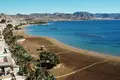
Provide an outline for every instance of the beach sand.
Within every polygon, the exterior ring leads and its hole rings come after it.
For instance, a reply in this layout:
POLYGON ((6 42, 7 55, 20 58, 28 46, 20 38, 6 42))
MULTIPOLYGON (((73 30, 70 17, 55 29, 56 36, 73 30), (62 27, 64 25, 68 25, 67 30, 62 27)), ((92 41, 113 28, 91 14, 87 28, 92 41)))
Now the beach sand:
POLYGON ((45 48, 49 51, 56 53, 60 58, 61 63, 59 65, 49 71, 57 77, 57 80, 120 80, 120 59, 119 57, 107 55, 85 50, 79 49, 63 44, 56 40, 51 38, 45 37, 38 37, 32 36, 25 34, 25 30, 23 28, 29 25, 24 25, 26 26, 21 26, 22 30, 14 31, 14 34, 17 35, 23 35, 25 37, 25 41, 20 43, 29 53, 30 54, 35 58, 39 58, 39 51, 36 49, 40 49, 41 46, 45 46, 45 48), (99 63, 99 62, 103 62, 104 63, 99 63))

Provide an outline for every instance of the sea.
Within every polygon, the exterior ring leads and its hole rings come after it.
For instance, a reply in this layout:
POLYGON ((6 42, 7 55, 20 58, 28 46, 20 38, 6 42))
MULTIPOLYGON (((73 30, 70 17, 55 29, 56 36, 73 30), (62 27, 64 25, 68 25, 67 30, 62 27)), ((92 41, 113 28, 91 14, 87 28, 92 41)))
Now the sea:
POLYGON ((59 21, 49 22, 48 24, 42 25, 32 25, 25 28, 27 34, 35 36, 39 36, 48 37, 54 38, 63 43, 69 46, 71 46, 82 49, 90 51, 98 52, 99 53, 117 56, 120 56, 120 20, 90 20, 86 21, 59 21))

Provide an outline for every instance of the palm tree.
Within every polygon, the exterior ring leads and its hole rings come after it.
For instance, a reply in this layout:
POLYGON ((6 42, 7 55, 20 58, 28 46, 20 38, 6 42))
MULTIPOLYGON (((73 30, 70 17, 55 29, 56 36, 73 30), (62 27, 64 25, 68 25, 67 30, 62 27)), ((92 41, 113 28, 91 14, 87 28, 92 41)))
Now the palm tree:
POLYGON ((2 19, 0 23, 6 23, 6 20, 4 19, 2 19))
POLYGON ((11 24, 7 24, 7 28, 9 29, 12 29, 13 27, 13 25, 11 24))
POLYGON ((35 72, 33 72, 28 76, 27 76, 26 80, 54 80, 54 79, 53 75, 49 75, 51 74, 45 69, 41 68, 37 68, 35 72))
POLYGON ((56 55, 53 53, 46 51, 42 51, 44 52, 40 52, 39 58, 40 56, 40 62, 42 67, 47 67, 45 68, 49 69, 55 66, 60 63, 60 58, 56 55))
MULTIPOLYGON (((16 43, 16 40, 20 38, 21 38, 21 36, 17 37, 19 36, 13 36, 12 29, 12 25, 7 25, 7 28, 5 28, 3 33, 4 37, 4 38, 6 42, 9 46, 9 48, 12 54, 12 56, 18 64, 20 66, 20 70, 21 74, 25 74, 27 76, 27 80, 54 80, 54 79, 53 75, 50 75, 50 74, 47 70, 40 67, 38 67, 34 64, 33 60, 34 61, 32 56, 27 53, 27 52, 23 47, 16 43)), ((42 54, 41 52, 40 59, 42 63, 47 63, 48 63, 48 62, 53 65, 55 65, 59 63, 59 57, 58 57, 54 54, 53 53, 49 54, 48 53, 50 52, 43 52, 42 54), (46 54, 43 54, 44 53, 46 54)))
POLYGON ((5 38, 6 43, 8 43, 8 45, 12 42, 14 42, 12 40, 13 34, 12 30, 11 30, 7 28, 5 28, 3 32, 4 40, 5 38))

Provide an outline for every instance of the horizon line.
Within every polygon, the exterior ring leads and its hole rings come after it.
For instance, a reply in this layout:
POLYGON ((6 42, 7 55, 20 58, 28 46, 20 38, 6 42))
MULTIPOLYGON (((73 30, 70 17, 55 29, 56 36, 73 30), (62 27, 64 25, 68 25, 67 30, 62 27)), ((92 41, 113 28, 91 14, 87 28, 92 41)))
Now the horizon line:
MULTIPOLYGON (((76 12, 39 12, 27 13, 18 13, 20 12, 16 13, 10 13, 4 12, 0 12, 0 14, 4 14, 13 15, 21 14, 25 15, 36 14, 52 14, 59 13, 68 14, 72 14, 76 12)), ((98 14, 120 14, 120 12, 89 12, 87 13, 98 14)), ((75 11, 78 12, 88 12, 86 11, 75 11)))

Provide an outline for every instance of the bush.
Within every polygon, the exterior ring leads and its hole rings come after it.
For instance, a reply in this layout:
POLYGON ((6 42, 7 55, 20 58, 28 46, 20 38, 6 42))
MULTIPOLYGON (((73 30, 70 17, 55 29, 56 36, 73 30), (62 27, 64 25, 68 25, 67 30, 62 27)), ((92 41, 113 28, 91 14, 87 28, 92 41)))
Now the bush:
POLYGON ((2 18, 1 23, 6 23, 6 21, 7 20, 3 19, 2 18))
POLYGON ((42 67, 46 67, 48 69, 52 68, 58 64, 60 63, 60 59, 56 54, 46 51, 42 51, 44 52, 41 52, 39 56, 40 58, 40 62, 42 67))
POLYGON ((9 29, 12 29, 13 27, 13 25, 11 24, 7 24, 7 28, 9 29))

